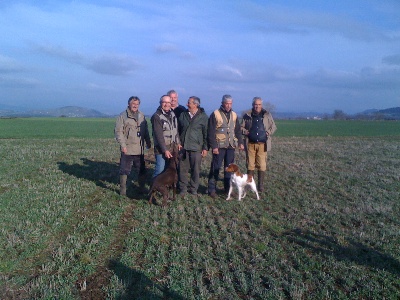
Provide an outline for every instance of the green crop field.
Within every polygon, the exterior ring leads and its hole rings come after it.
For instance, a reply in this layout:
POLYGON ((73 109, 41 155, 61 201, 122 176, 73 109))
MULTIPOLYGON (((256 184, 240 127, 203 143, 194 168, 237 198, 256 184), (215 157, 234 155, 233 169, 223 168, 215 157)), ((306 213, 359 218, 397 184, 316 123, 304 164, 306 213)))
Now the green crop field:
MULTIPOLYGON (((243 201, 226 201, 222 193, 214 200, 205 194, 210 160, 210 155, 202 162, 200 197, 189 196, 172 201, 165 208, 147 203, 147 195, 139 195, 135 172, 131 175, 132 184, 128 190, 128 197, 119 196, 118 173, 119 149, 113 137, 114 119, 33 118, 29 119, 0 119, 0 299, 400 299, 400 122, 348 121, 277 121, 278 130, 273 140, 273 148, 269 158, 265 192, 258 202, 250 191, 243 201)), ((150 152, 146 154, 149 182, 153 167, 150 152)), ((245 171, 244 154, 237 152, 238 165, 245 171)))
MULTIPOLYGON (((47 139, 58 138, 87 138, 85 139, 109 138, 113 136, 113 131, 116 119, 112 118, 105 118, 101 119, 95 118, 14 118, 10 119, 0 119, 0 138, 43 138, 47 139)), ((315 120, 277 120, 276 122, 279 129, 276 133, 275 137, 333 136, 331 137, 360 136, 400 136, 400 122, 396 121, 335 121, 331 120, 327 121, 315 120)), ((148 117, 149 126, 150 124, 150 118, 148 117)))

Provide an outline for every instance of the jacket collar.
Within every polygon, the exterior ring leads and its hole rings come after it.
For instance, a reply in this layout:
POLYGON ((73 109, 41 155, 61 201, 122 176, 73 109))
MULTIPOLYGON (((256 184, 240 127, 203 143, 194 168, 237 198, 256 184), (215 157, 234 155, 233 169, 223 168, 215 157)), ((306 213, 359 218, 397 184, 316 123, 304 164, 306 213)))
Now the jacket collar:
POLYGON ((127 112, 127 116, 130 118, 139 118, 140 113, 139 109, 136 113, 133 113, 129 108, 125 111, 127 112))
POLYGON ((158 111, 164 115, 170 115, 173 111, 171 108, 171 110, 167 112, 162 109, 160 105, 157 109, 157 111, 158 111))
POLYGON ((232 108, 228 113, 228 110, 227 112, 221 104, 220 109, 221 111, 226 114, 230 114, 232 112, 232 108))
MULTIPOLYGON (((246 112, 245 114, 251 117, 252 115, 253 109, 251 109, 247 111, 246 112)), ((267 113, 267 110, 265 110, 264 107, 260 113, 261 117, 262 116, 266 115, 264 114, 267 113)))

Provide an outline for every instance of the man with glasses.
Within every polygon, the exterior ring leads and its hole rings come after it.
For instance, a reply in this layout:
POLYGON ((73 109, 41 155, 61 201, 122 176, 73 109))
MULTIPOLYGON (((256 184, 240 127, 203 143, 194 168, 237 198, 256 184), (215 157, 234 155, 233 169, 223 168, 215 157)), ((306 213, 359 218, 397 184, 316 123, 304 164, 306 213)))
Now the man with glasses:
POLYGON ((163 95, 160 99, 160 105, 155 112, 151 118, 152 130, 153 137, 154 143, 154 151, 155 155, 156 163, 153 175, 153 178, 165 170, 166 166, 166 161, 172 157, 171 151, 172 149, 173 143, 176 143, 180 149, 180 141, 178 131, 178 121, 174 113, 171 108, 171 97, 167 95, 163 95))

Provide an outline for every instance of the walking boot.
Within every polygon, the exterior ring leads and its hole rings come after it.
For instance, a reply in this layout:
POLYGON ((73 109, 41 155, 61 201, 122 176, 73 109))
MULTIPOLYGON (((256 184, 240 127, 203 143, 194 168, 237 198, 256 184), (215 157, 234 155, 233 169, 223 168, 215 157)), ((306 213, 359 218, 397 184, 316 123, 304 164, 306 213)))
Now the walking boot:
POLYGON ((247 175, 248 173, 247 183, 250 183, 251 182, 253 177, 254 177, 254 170, 248 170, 247 175))
POLYGON ((208 193, 210 197, 214 199, 217 198, 216 189, 216 182, 214 178, 209 178, 208 183, 208 193))
POLYGON ((126 189, 127 175, 120 175, 120 195, 125 196, 126 196, 126 189))
POLYGON ((259 192, 264 192, 264 185, 265 171, 260 171, 259 169, 258 174, 258 186, 257 188, 259 192))

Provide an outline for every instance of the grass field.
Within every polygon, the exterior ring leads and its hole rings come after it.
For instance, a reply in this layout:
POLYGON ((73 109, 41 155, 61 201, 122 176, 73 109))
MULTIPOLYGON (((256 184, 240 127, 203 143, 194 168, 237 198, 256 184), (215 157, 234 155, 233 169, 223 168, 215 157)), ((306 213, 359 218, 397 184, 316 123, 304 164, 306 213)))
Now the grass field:
MULTIPOLYGON (((113 138, 114 120, 110 119, 0 119, 0 299, 400 299, 400 122, 277 121, 278 128, 270 155, 265 193, 258 202, 250 192, 242 202, 224 200, 222 193, 216 201, 207 196, 180 198, 165 208, 147 205, 147 197, 139 195, 134 175, 127 197, 118 196, 118 169, 119 149, 113 138)), ((210 156, 202 164, 200 193, 205 193, 210 156)), ((244 171, 243 155, 237 152, 238 163, 244 171)), ((149 163, 149 179, 153 165, 149 163)))
MULTIPOLYGON (((98 119, 92 118, 26 118, 4 119, 0 119, 0 138, 39 138, 43 139, 66 138, 83 138, 87 139, 110 138, 113 134, 115 119, 111 118, 98 119)), ((394 121, 338 121, 330 120, 324 121, 318 120, 276 120, 279 129, 274 136, 279 137, 305 137, 320 136, 324 137, 375 136, 400 136, 400 122, 394 121)), ((150 117, 148 122, 150 126, 150 117)))

